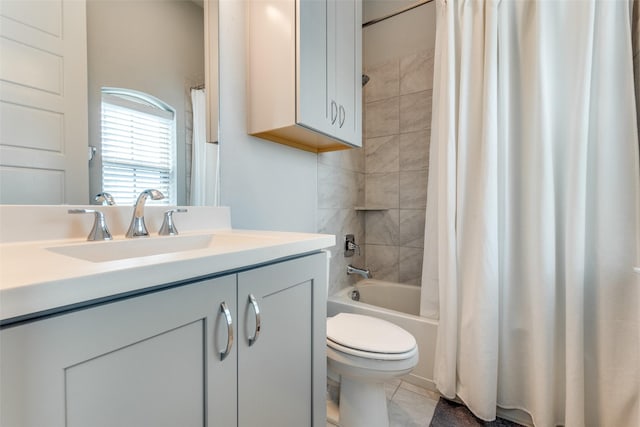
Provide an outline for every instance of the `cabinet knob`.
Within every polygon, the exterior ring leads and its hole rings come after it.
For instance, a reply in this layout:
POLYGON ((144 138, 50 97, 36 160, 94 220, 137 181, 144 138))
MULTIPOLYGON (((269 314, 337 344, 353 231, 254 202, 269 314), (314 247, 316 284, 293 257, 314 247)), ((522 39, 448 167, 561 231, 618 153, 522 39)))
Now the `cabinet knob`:
POLYGON ((346 113, 344 107, 341 105, 340 104, 339 111, 339 127, 342 128, 345 122, 346 117, 346 113))

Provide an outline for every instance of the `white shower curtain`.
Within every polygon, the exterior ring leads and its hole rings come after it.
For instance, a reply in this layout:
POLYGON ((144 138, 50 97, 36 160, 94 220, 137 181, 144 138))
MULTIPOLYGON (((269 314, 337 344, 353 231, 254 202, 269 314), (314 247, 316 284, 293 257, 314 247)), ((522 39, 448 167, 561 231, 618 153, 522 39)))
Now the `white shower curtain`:
POLYGON ((206 140, 206 102, 205 91, 202 89, 191 89, 191 95, 193 119, 192 160, 190 202, 191 205, 197 205, 214 206, 218 204, 218 144, 208 143, 206 140))
POLYGON ((634 94, 631 37, 631 0, 531 1, 437 0, 437 27, 432 134, 421 314, 439 317, 435 370, 436 387, 447 397, 459 396, 479 418, 494 419, 496 405, 524 410, 531 414, 536 426, 640 427, 640 284, 632 269, 639 262, 640 200, 640 170, 634 94))

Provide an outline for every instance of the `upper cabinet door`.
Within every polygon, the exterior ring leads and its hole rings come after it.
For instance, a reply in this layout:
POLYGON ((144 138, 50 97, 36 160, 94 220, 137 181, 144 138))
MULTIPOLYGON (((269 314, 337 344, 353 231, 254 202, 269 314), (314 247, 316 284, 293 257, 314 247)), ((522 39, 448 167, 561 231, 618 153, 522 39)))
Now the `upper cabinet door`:
POLYGON ((330 14, 328 19, 334 23, 327 26, 335 33, 327 40, 333 40, 333 45, 329 50, 328 62, 334 67, 332 73, 334 80, 331 84, 336 113, 332 120, 335 129, 334 134, 340 139, 352 145, 361 147, 362 87, 361 44, 362 24, 361 4, 360 0, 349 1, 335 0, 328 0, 330 14))
POLYGON ((361 31, 362 11, 361 0, 251 0, 249 4, 249 46, 248 101, 249 107, 248 130, 252 135, 315 152, 329 151, 361 146, 361 62, 361 31))
POLYGON ((310 0, 299 0, 298 19, 301 25, 297 25, 299 45, 297 59, 297 86, 298 100, 297 123, 325 134, 331 135, 330 110, 330 99, 328 79, 332 71, 327 60, 329 49, 327 25, 327 9, 328 3, 324 1, 310 0))

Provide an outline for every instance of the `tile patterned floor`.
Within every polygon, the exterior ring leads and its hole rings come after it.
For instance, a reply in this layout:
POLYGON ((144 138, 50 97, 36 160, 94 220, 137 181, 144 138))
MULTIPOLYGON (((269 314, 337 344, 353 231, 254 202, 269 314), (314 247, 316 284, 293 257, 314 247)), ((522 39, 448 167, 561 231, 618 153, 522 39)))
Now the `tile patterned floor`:
MULTIPOLYGON (((439 396, 437 393, 413 385, 407 382, 398 379, 384 385, 387 397, 390 422, 390 427, 428 427, 431 421, 439 396)), ((337 410, 334 405, 328 404, 328 418, 332 419, 332 413, 337 410)), ((335 427, 335 425, 328 421, 326 427, 335 427)))

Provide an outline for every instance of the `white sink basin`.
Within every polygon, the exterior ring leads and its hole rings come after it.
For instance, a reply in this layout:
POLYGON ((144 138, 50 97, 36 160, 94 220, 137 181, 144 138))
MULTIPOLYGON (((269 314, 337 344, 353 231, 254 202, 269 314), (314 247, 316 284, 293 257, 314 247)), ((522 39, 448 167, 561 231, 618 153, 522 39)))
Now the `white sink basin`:
POLYGON ((63 255, 92 262, 104 262, 187 251, 208 248, 214 240, 214 235, 210 234, 200 235, 155 237, 99 242, 89 242, 77 244, 49 247, 47 250, 63 255))
POLYGON ((87 242, 47 247, 48 251, 75 258, 97 263, 181 252, 204 249, 211 249, 213 253, 231 252, 266 246, 278 243, 278 239, 262 235, 256 235, 237 233, 204 234, 140 238, 99 242, 87 242))

